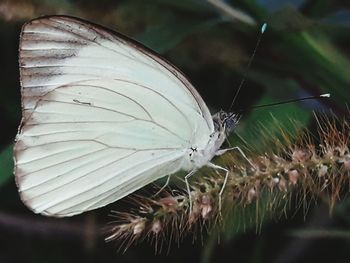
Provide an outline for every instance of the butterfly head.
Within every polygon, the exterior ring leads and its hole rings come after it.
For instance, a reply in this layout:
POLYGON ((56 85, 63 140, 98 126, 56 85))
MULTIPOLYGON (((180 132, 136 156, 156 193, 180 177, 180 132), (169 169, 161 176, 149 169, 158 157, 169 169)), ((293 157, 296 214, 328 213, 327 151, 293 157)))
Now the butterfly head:
POLYGON ((222 110, 217 113, 213 115, 213 120, 215 131, 216 132, 223 132, 227 135, 229 134, 236 128, 237 124, 238 123, 241 116, 239 114, 233 113, 228 113, 222 110))

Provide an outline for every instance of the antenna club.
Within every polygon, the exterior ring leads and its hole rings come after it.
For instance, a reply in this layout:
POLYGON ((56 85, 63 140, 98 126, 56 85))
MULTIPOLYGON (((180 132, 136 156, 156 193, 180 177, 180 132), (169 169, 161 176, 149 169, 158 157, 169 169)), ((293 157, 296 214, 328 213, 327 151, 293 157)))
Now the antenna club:
POLYGON ((264 23, 261 28, 261 32, 262 34, 266 31, 267 27, 267 23, 264 23))
POLYGON ((330 93, 324 93, 326 94, 321 94, 320 97, 325 97, 329 98, 330 97, 330 93))

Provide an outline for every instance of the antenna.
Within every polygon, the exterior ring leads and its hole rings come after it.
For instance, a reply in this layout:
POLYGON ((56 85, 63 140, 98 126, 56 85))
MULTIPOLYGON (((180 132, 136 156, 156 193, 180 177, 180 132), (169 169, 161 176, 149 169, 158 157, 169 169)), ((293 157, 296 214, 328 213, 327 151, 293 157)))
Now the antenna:
POLYGON ((318 99, 329 98, 330 96, 329 92, 324 94, 319 95, 315 96, 311 96, 297 99, 292 99, 284 101, 273 103, 266 104, 253 106, 246 109, 243 109, 236 112, 234 113, 238 113, 246 111, 246 110, 259 108, 273 106, 284 104, 292 103, 295 102, 309 100, 314 99, 318 99))
POLYGON ((266 30, 267 29, 267 25, 268 24, 264 23, 261 28, 261 32, 256 43, 254 50, 250 58, 246 69, 243 77, 239 85, 234 97, 230 106, 228 112, 230 112, 239 93, 244 83, 247 76, 248 71, 251 65, 256 53, 258 47, 261 41, 262 36, 266 30))

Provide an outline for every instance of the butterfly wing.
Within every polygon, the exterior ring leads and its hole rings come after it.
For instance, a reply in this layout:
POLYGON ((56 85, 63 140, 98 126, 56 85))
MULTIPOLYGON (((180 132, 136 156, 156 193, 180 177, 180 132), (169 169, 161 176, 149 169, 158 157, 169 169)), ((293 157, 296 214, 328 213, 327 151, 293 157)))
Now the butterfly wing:
POLYGON ((53 16, 35 19, 22 27, 19 56, 22 92, 23 117, 21 127, 16 139, 15 152, 15 174, 22 200, 35 212, 55 216, 70 216, 103 206, 117 200, 159 178, 184 168, 184 158, 186 150, 193 145, 203 148, 214 128, 209 110, 197 92, 180 71, 148 49, 125 37, 102 27, 79 19, 63 16, 53 16))

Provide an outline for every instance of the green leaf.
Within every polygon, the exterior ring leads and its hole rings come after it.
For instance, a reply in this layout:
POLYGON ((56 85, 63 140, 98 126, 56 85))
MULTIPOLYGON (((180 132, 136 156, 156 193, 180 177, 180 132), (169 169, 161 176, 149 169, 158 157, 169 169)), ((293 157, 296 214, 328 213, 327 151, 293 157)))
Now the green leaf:
POLYGON ((158 4, 166 5, 171 8, 177 9, 180 11, 184 11, 189 12, 192 14, 211 14, 209 6, 210 7, 205 1, 191 0, 176 0, 178 1, 170 0, 156 0, 154 1, 160 3, 158 4))
POLYGON ((322 92, 327 93, 331 93, 332 101, 338 101, 338 105, 343 108, 350 99, 350 94, 348 90, 350 83, 350 77, 349 73, 350 63, 348 59, 337 49, 329 38, 320 32, 301 32, 298 34, 293 34, 286 38, 286 43, 288 43, 288 48, 286 44, 283 52, 288 55, 288 63, 294 67, 293 71, 303 79, 306 83, 310 83, 311 87, 316 87, 322 92))
POLYGON ((257 0, 257 3, 261 5, 271 12, 281 9, 287 6, 292 6, 295 8, 299 8, 307 1, 303 0, 257 0))
POLYGON ((11 144, 5 148, 0 154, 0 186, 8 181, 13 175, 13 169, 14 165, 13 158, 13 145, 11 144))
POLYGON ((275 12, 269 16, 267 18, 267 23, 269 28, 274 31, 280 33, 278 34, 284 33, 289 31, 289 32, 297 30, 304 30, 314 25, 314 21, 311 19, 305 16, 300 12, 292 6, 288 6, 275 12))
POLYGON ((164 53, 173 48, 185 38, 190 35, 197 32, 202 31, 209 29, 214 26, 223 21, 222 19, 216 19, 207 20, 204 22, 200 22, 191 20, 185 21, 178 21, 170 25, 166 25, 152 26, 148 27, 145 32, 139 35, 135 36, 136 40, 137 40, 159 53, 164 53))

